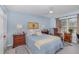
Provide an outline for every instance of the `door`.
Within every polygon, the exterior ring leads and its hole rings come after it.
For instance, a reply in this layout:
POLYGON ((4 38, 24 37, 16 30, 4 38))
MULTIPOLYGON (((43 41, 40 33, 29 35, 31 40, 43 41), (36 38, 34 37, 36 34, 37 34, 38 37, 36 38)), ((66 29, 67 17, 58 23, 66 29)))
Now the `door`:
POLYGON ((7 16, 4 12, 3 19, 3 45, 4 53, 6 51, 7 47, 7 16))
POLYGON ((0 14, 0 54, 2 54, 4 52, 3 47, 3 18, 0 14))

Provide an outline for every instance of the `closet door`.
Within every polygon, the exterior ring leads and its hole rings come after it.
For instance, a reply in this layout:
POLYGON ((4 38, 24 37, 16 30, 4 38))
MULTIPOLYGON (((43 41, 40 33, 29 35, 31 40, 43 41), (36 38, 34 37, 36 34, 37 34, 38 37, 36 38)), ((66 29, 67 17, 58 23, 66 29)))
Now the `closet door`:
POLYGON ((3 42, 4 40, 3 45, 4 51, 6 51, 7 45, 7 16, 8 15, 4 14, 3 21, 3 30, 4 28, 3 33, 3 40, 4 38, 3 42))
POLYGON ((3 11, 3 10, 0 6, 0 54, 3 54, 6 49, 7 45, 6 43, 7 39, 7 35, 6 37, 7 33, 7 13, 3 11))

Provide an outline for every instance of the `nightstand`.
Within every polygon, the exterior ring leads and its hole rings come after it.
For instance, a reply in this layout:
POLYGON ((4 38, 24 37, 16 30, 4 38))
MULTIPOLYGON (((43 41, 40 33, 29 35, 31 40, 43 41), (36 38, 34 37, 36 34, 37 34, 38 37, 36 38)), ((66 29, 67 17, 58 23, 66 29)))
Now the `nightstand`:
POLYGON ((46 29, 45 29, 41 31, 43 34, 49 34, 49 31, 46 29))
POLYGON ((69 42, 71 43, 72 39, 72 35, 69 33, 64 33, 64 41, 69 42))
POLYGON ((24 32, 23 34, 14 34, 13 37, 13 48, 14 48, 21 45, 25 45, 26 43, 25 36, 24 32))

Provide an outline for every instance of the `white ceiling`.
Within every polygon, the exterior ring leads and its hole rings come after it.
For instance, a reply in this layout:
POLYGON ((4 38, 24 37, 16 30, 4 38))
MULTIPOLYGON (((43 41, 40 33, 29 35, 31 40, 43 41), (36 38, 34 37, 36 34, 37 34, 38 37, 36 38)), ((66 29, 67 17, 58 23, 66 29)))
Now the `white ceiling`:
POLYGON ((68 13, 75 12, 79 10, 79 6, 77 5, 6 5, 7 9, 11 11, 15 11, 21 13, 26 13, 30 14, 34 16, 39 16, 43 15, 44 16, 49 16, 47 17, 52 16, 59 17, 61 15, 67 14, 68 13), (53 14, 49 14, 49 10, 53 10, 54 13, 53 14))

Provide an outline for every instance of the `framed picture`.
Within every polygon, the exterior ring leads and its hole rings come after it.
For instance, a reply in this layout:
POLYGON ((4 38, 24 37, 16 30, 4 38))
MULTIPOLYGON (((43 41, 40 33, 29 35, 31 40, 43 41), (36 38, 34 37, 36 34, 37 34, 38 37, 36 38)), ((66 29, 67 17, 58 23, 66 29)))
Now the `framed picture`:
POLYGON ((28 29, 38 29, 39 28, 39 24, 35 22, 28 22, 28 29))

